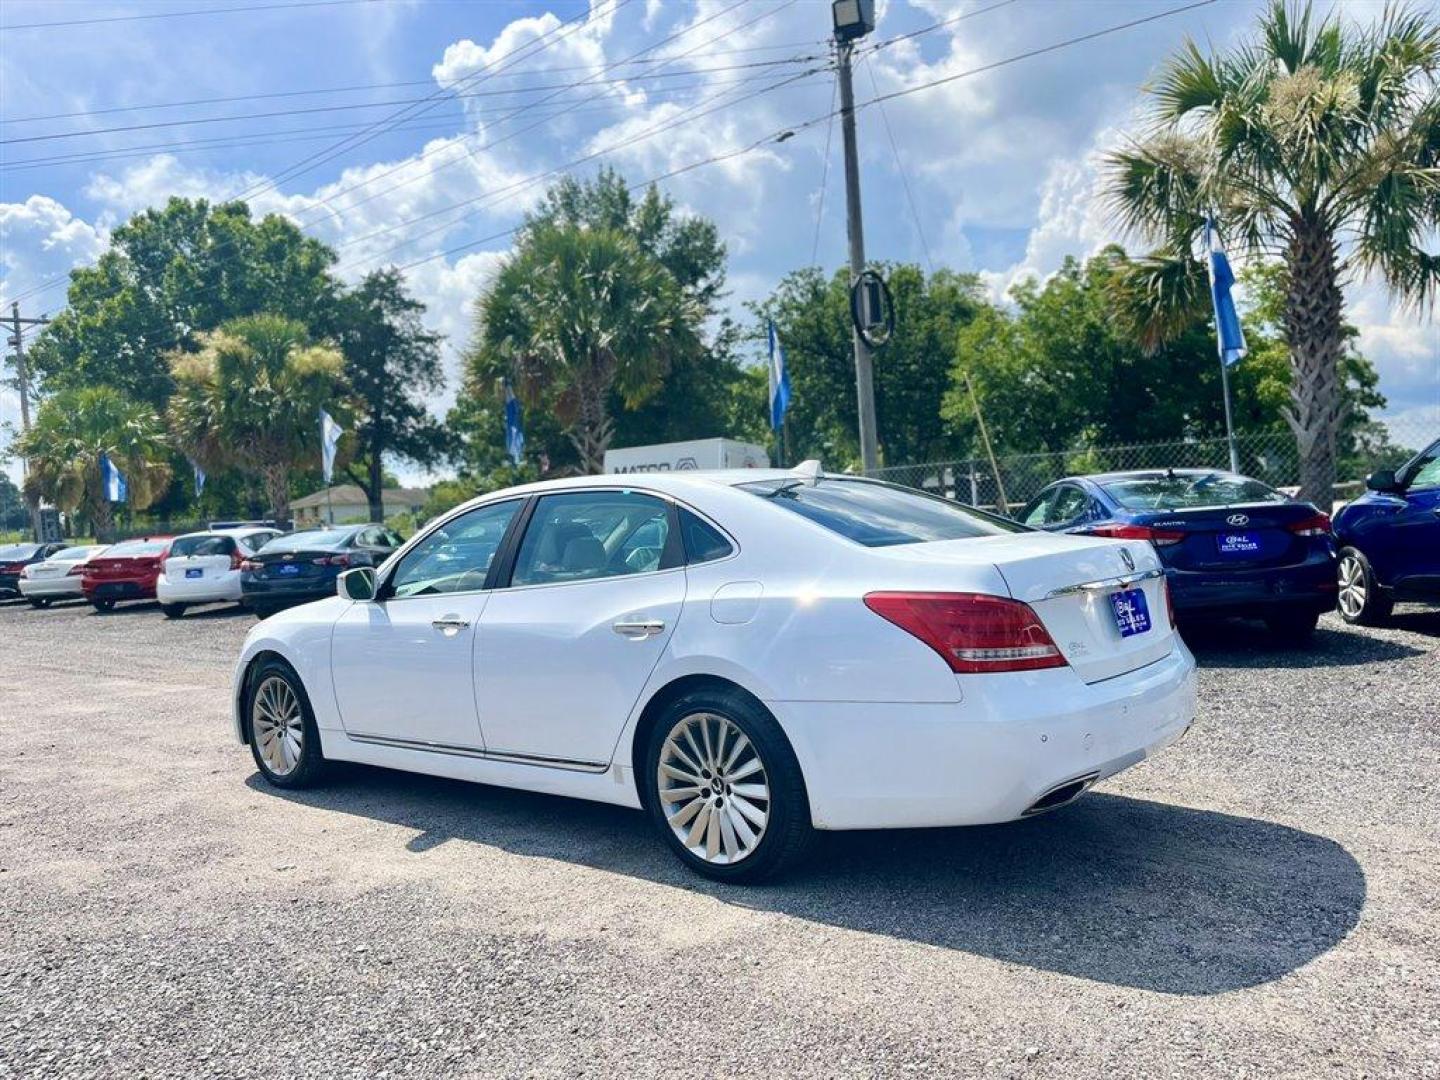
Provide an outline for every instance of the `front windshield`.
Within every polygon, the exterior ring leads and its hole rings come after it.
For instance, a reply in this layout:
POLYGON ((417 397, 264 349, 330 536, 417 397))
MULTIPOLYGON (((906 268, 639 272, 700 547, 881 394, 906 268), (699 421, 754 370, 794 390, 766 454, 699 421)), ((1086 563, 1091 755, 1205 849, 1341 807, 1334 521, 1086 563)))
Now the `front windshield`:
POLYGON ((1164 474, 1152 476, 1132 477, 1099 481, 1100 485, 1121 507, 1131 510, 1176 510, 1226 506, 1235 504, 1282 503, 1289 501, 1285 495, 1256 480, 1227 473, 1207 473, 1164 474))

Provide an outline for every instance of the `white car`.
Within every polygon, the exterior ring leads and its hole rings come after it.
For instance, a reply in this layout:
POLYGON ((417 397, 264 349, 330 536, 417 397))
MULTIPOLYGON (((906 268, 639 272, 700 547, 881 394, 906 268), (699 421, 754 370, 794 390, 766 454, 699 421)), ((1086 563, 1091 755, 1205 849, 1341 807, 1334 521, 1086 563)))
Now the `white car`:
POLYGON ((287 788, 311 783, 327 760, 343 760, 643 808, 684 863, 722 881, 759 878, 796 859, 815 829, 873 829, 1005 822, 1055 808, 1183 736, 1196 713, 1194 660, 1172 626, 1164 573, 1149 543, 1048 534, 919 492, 872 481, 825 475, 811 462, 799 469, 588 477, 539 483, 485 495, 439 519, 381 565, 342 574, 338 594, 259 623, 244 642, 233 683, 234 728, 268 782, 287 788))
POLYGON ((242 527, 185 534, 175 539, 156 583, 156 595, 163 613, 170 618, 180 618, 188 606, 212 603, 240 603, 242 563, 272 539, 283 533, 276 527, 242 527))
POLYGON ((48 607, 53 601, 72 599, 83 600, 82 575, 84 566, 92 557, 106 550, 107 545, 83 545, 61 549, 40 562, 28 565, 20 572, 19 591, 36 608, 48 607))

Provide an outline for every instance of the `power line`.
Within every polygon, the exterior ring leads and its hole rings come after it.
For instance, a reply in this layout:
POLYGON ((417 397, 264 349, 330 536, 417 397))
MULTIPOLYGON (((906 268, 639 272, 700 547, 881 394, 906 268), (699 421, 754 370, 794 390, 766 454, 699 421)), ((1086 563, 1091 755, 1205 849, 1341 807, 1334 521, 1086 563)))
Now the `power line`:
POLYGON ((879 110, 894 156, 897 169, 929 272, 933 277, 935 270, 928 243, 895 136, 883 103, 879 98, 880 91, 874 69, 868 54, 863 59, 871 80, 879 110))
MULTIPOLYGON (((299 89, 223 97, 201 98, 171 102, 111 107, 16 118, 0 118, 0 125, 14 124, 186 107, 211 104, 225 104, 246 101, 332 94, 433 85, 434 78, 322 88, 299 89)), ((825 40, 810 40, 713 50, 713 56, 735 56, 802 48, 813 48, 826 46, 825 40)), ((594 64, 553 65, 544 69, 547 73, 593 70, 594 64)), ((625 62, 637 65, 664 64, 675 58, 657 57, 644 57, 625 62)), ((533 72, 499 72, 494 77, 519 78, 533 72)))
POLYGON ((223 8, 210 8, 172 12, 161 12, 22 24, 0 25, 0 31, 10 31, 68 27, 225 14, 296 10, 314 8, 348 6, 375 3, 380 0, 299 0, 299 2, 252 5, 223 8))
MULTIPOLYGON (((10 145, 105 135, 136 131, 258 119, 268 119, 424 103, 431 100, 431 95, 427 97, 316 106, 301 108, 181 119, 0 139, 0 145, 10 145)), ((780 59, 669 72, 654 72, 586 82, 585 85, 617 85, 659 79, 670 79, 695 74, 705 74, 773 67, 817 58, 811 56, 780 59)), ((454 101, 534 93, 549 90, 574 88, 577 83, 569 82, 451 94, 454 101)))

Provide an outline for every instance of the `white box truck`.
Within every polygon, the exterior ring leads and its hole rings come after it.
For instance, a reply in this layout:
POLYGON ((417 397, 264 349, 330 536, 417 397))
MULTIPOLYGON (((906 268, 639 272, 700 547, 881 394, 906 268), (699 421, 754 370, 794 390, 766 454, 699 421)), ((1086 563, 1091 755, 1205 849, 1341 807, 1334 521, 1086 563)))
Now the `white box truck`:
POLYGON ((767 452, 763 447, 726 438, 713 438, 663 444, 607 450, 604 459, 604 473, 617 474, 669 471, 751 468, 768 468, 770 464, 767 452))

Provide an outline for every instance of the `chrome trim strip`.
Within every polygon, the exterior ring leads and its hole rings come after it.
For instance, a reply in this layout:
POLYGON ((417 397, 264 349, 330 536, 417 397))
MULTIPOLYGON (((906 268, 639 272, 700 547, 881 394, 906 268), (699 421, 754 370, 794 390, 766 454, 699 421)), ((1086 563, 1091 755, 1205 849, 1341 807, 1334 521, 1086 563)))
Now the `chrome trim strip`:
POLYGON ((357 742, 398 748, 505 762, 555 768, 594 773, 600 773, 608 770, 609 762, 593 762, 501 751, 492 751, 474 747, 347 732, 347 738, 357 742))
POLYGON ((1165 571, 1161 568, 1155 568, 1145 571, 1062 587, 1047 593, 1043 599, 1049 599, 1082 592, 1103 592, 1127 587, 1141 581, 1165 576, 1165 571))

